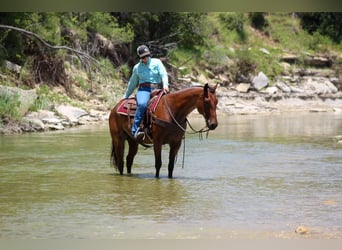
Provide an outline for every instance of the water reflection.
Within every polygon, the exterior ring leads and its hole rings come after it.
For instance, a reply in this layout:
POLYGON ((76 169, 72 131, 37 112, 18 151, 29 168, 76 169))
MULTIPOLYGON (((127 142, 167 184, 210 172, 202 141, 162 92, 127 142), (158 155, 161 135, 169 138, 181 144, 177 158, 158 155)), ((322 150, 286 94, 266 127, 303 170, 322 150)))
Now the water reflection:
POLYGON ((332 135, 337 135, 338 133, 342 133, 342 119, 341 115, 328 113, 319 114, 311 113, 305 113, 301 114, 294 114, 282 115, 278 114, 262 115, 238 116, 225 116, 221 118, 222 124, 218 129, 221 133, 225 133, 227 136, 235 138, 247 138, 251 139, 266 138, 272 139, 277 138, 286 139, 288 137, 293 140, 298 140, 298 138, 306 138, 314 140, 317 137, 326 137, 331 138, 332 135))
POLYGON ((113 199, 113 206, 112 210, 116 214, 124 217, 143 216, 143 217, 147 216, 157 221, 161 220, 164 221, 176 216, 179 212, 184 204, 188 200, 188 195, 182 184, 179 180, 172 180, 168 181, 158 180, 151 175, 147 177, 143 175, 123 176, 116 175, 113 182, 113 193, 115 193, 115 202, 113 199))

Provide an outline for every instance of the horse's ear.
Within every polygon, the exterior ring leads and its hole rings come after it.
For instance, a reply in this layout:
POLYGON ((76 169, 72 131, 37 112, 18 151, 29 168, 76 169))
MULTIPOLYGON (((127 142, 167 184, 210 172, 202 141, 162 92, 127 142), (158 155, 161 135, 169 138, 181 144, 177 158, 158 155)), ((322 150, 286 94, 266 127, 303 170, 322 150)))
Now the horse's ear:
POLYGON ((207 98, 208 98, 208 95, 209 85, 207 82, 204 86, 204 97, 207 98))

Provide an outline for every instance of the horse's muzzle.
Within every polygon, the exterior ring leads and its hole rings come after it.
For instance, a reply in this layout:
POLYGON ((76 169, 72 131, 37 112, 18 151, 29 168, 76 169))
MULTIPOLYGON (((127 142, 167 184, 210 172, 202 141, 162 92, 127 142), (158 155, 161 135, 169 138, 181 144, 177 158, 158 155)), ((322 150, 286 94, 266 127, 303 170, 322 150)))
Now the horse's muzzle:
POLYGON ((218 123, 216 122, 211 122, 209 119, 207 122, 207 126, 209 129, 210 130, 214 130, 218 125, 218 123))

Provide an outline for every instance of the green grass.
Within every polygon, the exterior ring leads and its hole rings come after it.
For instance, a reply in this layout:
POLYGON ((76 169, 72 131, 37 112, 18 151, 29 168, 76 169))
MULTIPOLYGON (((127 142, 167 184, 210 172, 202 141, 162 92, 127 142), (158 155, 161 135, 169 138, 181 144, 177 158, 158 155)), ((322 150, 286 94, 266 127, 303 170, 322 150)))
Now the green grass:
POLYGON ((303 57, 308 54, 324 54, 328 55, 341 49, 342 44, 335 44, 327 37, 317 34, 311 35, 301 28, 299 18, 293 17, 291 13, 271 13, 265 14, 266 26, 259 30, 251 27, 251 22, 247 13, 209 13, 208 18, 209 25, 213 28, 209 43, 209 49, 203 51, 201 59, 211 65, 218 65, 225 63, 224 57, 228 57, 235 62, 228 70, 227 75, 245 74, 256 74, 261 71, 265 73, 270 79, 274 79, 283 71, 279 61, 284 53, 289 53, 303 57), (259 49, 266 49, 269 53, 268 55, 259 49))
POLYGON ((19 96, 18 94, 14 95, 10 95, 7 93, 4 92, 0 94, 0 116, 1 120, 8 118, 14 120, 20 120, 20 114, 19 109, 20 105, 19 96))

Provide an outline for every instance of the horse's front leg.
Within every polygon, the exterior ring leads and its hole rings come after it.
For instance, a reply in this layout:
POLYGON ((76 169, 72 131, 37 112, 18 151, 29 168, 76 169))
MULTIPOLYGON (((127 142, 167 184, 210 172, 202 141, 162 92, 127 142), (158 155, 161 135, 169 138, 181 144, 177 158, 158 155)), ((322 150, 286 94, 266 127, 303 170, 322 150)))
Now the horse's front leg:
POLYGON ((168 167, 168 178, 173 178, 173 172, 175 161, 176 156, 181 145, 181 140, 178 142, 170 144, 169 160, 168 167))
POLYGON ((155 162, 155 166, 156 172, 155 177, 158 178, 159 178, 160 169, 162 164, 161 152, 162 150, 162 144, 156 143, 154 143, 154 148, 155 162))

